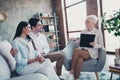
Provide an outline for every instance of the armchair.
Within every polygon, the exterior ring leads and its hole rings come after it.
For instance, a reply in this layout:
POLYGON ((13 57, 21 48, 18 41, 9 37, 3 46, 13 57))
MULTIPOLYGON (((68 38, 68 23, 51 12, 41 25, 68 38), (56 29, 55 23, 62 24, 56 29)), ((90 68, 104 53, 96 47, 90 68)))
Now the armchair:
MULTIPOLYGON (((103 68, 105 64, 106 58, 106 52, 104 48, 100 48, 102 49, 99 49, 98 54, 99 52, 98 57, 99 55, 98 59, 90 59, 83 62, 82 69, 83 72, 95 72, 96 78, 98 80, 99 80, 98 76, 98 72, 100 72, 103 68)), ((76 43, 73 41, 69 41, 67 45, 62 51, 65 57, 64 58, 64 65, 65 67, 69 72, 70 68, 71 63, 72 55, 74 48, 77 48, 78 47, 76 43)))

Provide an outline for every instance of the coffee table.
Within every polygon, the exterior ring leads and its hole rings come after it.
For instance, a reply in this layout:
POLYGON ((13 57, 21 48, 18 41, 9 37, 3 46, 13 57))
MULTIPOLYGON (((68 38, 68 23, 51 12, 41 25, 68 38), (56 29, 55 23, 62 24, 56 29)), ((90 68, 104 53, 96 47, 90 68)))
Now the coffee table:
POLYGON ((119 65, 115 66, 117 65, 112 65, 110 66, 109 67, 109 72, 111 72, 111 75, 110 80, 112 80, 113 73, 114 74, 118 74, 120 79, 120 65, 118 66, 119 65))

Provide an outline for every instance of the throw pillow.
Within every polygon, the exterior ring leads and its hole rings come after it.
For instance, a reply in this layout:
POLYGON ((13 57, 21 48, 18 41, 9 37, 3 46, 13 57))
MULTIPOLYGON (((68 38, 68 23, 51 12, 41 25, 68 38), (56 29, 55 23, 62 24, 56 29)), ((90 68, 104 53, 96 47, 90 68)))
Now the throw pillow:
POLYGON ((13 71, 14 71, 16 67, 16 62, 14 58, 10 53, 10 51, 12 47, 10 43, 6 40, 2 41, 0 43, 1 46, 0 47, 0 53, 6 60, 12 72, 13 71))
POLYGON ((76 41, 69 41, 66 46, 62 51, 62 52, 64 56, 64 67, 68 70, 70 70, 70 62, 71 64, 70 60, 71 61, 74 49, 75 48, 77 48, 78 47, 75 42, 76 41))

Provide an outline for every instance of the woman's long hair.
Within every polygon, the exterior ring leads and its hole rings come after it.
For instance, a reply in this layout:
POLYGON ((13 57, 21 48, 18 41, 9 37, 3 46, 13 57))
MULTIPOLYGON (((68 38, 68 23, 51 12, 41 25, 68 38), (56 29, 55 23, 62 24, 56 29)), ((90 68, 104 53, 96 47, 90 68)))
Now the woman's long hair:
POLYGON ((25 28, 29 23, 25 21, 22 21, 18 24, 15 35, 13 39, 13 41, 16 37, 20 37, 21 33, 22 35, 23 28, 25 28))

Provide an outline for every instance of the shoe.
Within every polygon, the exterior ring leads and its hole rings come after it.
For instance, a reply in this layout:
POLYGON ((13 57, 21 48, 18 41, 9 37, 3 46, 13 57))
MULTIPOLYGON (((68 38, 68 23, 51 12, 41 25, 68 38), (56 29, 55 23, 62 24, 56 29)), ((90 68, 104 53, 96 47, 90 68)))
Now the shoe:
POLYGON ((74 80, 74 79, 73 75, 69 73, 69 75, 68 75, 66 80, 74 80))
POLYGON ((61 80, 66 80, 63 78, 58 78, 61 80))
POLYGON ((74 80, 78 80, 80 79, 76 79, 74 80))
POLYGON ((59 76, 59 79, 62 80, 66 80, 61 76, 59 76))

